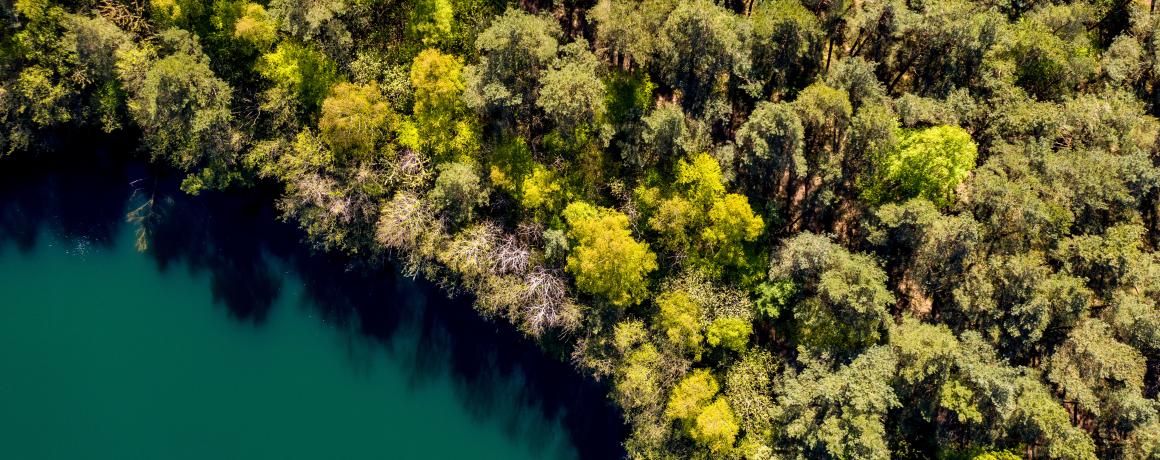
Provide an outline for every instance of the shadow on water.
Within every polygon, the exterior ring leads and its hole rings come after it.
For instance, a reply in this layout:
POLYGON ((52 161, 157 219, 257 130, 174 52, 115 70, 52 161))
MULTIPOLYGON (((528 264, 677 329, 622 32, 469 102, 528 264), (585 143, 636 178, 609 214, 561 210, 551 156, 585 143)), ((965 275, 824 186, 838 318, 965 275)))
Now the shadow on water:
POLYGON ((44 231, 97 247, 110 247, 126 222, 126 210, 153 199, 148 254, 161 270, 184 268, 209 275, 215 301, 234 319, 261 328, 283 287, 286 270, 303 283, 303 308, 313 308, 322 318, 346 332, 348 359, 354 372, 363 372, 371 366, 375 347, 383 347, 404 366, 411 384, 417 386, 450 377, 463 406, 481 423, 502 424, 508 435, 526 442, 548 442, 547 429, 534 421, 560 419, 581 459, 611 459, 625 456, 620 444, 626 433, 618 412, 605 397, 607 389, 576 372, 570 365, 550 357, 507 325, 481 319, 465 299, 450 299, 429 283, 404 278, 395 269, 367 267, 337 256, 311 253, 302 242, 301 231, 277 220, 270 206, 271 195, 251 191, 208 193, 193 198, 179 191, 174 176, 108 152, 130 152, 132 146, 110 144, 59 150, 70 154, 8 157, 0 161, 0 243, 15 241, 17 250, 28 251, 37 244, 37 235, 44 231))

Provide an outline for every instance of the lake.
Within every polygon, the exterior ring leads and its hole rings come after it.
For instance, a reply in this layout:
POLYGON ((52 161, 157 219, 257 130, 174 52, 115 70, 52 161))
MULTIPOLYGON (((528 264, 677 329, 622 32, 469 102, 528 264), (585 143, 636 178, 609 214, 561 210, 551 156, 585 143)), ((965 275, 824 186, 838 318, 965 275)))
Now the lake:
POLYGON ((332 255, 311 254, 295 227, 276 220, 268 192, 238 191, 190 197, 178 191, 171 175, 109 153, 124 147, 87 147, 76 153, 0 158, 0 457, 16 459, 65 458, 167 459, 290 458, 337 459, 601 459, 622 457, 623 423, 605 396, 606 389, 548 355, 504 324, 481 320, 464 299, 450 299, 430 284, 332 255), (136 248, 140 223, 127 221, 126 214, 149 201, 145 251, 136 248))

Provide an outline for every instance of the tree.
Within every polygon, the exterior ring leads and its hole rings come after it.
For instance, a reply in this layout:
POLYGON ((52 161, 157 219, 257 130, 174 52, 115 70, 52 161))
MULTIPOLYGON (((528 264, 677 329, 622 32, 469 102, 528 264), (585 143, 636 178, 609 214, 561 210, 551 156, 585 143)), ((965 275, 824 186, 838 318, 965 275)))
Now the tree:
POLYGON ((144 58, 149 52, 135 47, 128 33, 104 17, 70 13, 73 8, 48 1, 21 1, 14 3, 10 1, 2 14, 7 28, 0 41, 0 58, 5 62, 0 71, 0 153, 42 147, 42 143, 53 140, 53 135, 44 136, 46 128, 69 125, 111 132, 120 128, 124 122, 126 94, 117 73, 119 51, 135 52, 144 58))
POLYGON ((912 13, 904 2, 884 7, 876 14, 870 15, 868 25, 876 30, 863 30, 858 33, 866 35, 866 43, 861 48, 867 50, 869 58, 883 62, 879 75, 889 93, 895 93, 897 88, 908 88, 914 93, 925 96, 942 95, 957 87, 964 87, 976 82, 983 66, 985 53, 992 48, 1006 27, 1006 18, 997 10, 981 11, 970 1, 946 1, 926 5, 916 14, 912 13))
POLYGON ((703 335, 700 321, 701 313, 700 305, 683 291, 668 291, 657 296, 656 303, 659 308, 656 321, 661 333, 675 349, 694 355, 698 359, 701 353, 703 335))
POLYGON ((612 62, 626 67, 630 67, 650 64, 661 51, 663 44, 655 34, 679 2, 671 0, 647 0, 643 1, 625 0, 601 0, 589 11, 589 15, 596 24, 596 45, 605 51, 612 62))
POLYGON ((1141 460, 1153 458, 1160 454, 1160 423, 1154 422, 1150 424, 1133 431, 1125 443, 1126 447, 1123 454, 1125 459, 1136 460, 1141 460))
POLYGON ((672 82, 674 89, 680 90, 682 103, 685 109, 696 116, 706 116, 710 119, 728 114, 728 107, 721 107, 719 101, 732 78, 744 78, 750 66, 750 59, 747 46, 750 35, 748 25, 717 4, 706 0, 680 2, 657 31, 660 40, 658 65, 666 81, 672 82))
POLYGON ((971 329, 984 331, 993 344, 1008 356, 1021 361, 1051 348, 1064 338, 1057 331, 1065 331, 1085 315, 1092 302, 1092 292, 1084 286, 1083 280, 1063 274, 1053 273, 1040 252, 1031 252, 1008 256, 994 256, 982 261, 976 261, 959 285, 955 287, 951 304, 946 306, 944 312, 948 323, 959 329, 971 329))
POLYGON ((876 346, 866 350, 850 363, 830 372, 823 364, 810 361, 801 373, 790 376, 778 391, 777 404, 781 413, 779 420, 785 424, 786 447, 799 455, 813 457, 882 459, 891 458, 886 438, 885 418, 889 410, 899 406, 899 402, 890 385, 898 361, 887 347, 876 346))
POLYGON ((707 154, 702 153, 693 155, 686 159, 681 159, 677 164, 675 178, 675 184, 687 200, 702 206, 714 202, 725 193, 725 187, 720 166, 714 158, 707 154))
MULTIPOLYGON (((519 309, 513 316, 521 320, 521 328, 534 336, 539 336, 549 330, 558 329, 567 332, 574 332, 581 325, 582 313, 580 305, 571 297, 567 281, 556 271, 539 267, 527 270, 524 276, 519 299, 519 309)), ((523 256, 518 252, 509 250, 509 241, 499 249, 501 270, 504 265, 504 260, 510 260, 514 257, 507 255, 515 252, 516 257, 523 256)))
POLYGON ((1031 160, 1020 152, 1004 152, 990 158, 977 170, 973 179, 967 185, 972 216, 992 235, 1002 235, 1002 238, 991 238, 989 245, 994 253, 1015 253, 1032 249, 1043 249, 1047 243, 1058 239, 1075 222, 1075 215, 1071 210, 1059 204, 1042 177, 1032 170, 1031 160))
POLYGON ((675 420, 692 421, 712 403, 719 390, 719 384, 708 369, 696 369, 678 383, 671 393, 665 411, 666 417, 675 420))
POLYGON ((828 86, 823 82, 817 82, 804 89, 793 103, 804 128, 806 166, 797 175, 803 175, 811 172, 822 177, 836 172, 835 167, 841 163, 842 150, 853 114, 853 109, 846 91, 828 86))
POLYGON ((556 22, 546 18, 528 14, 516 9, 509 9, 477 38, 475 46, 480 55, 479 64, 467 68, 465 73, 466 87, 464 98, 471 107, 478 109, 496 119, 515 121, 515 115, 520 114, 519 121, 528 122, 527 116, 534 108, 542 75, 556 59, 562 32, 556 22))
POLYGON ((438 248, 436 257, 443 265, 462 278, 466 286, 473 289, 482 284, 496 284, 497 277, 493 269, 494 253, 499 242, 499 228, 493 223, 485 220, 466 226, 455 233, 450 240, 438 248))
POLYGON ((451 0, 422 0, 415 3, 415 6, 411 13, 412 17, 409 22, 413 33, 424 44, 429 46, 439 44, 448 41, 451 37, 455 11, 451 0))
POLYGON ((874 162, 874 177, 869 179, 864 194, 873 204, 918 197, 926 198, 941 208, 948 208, 955 203, 955 190, 968 176, 975 165, 977 147, 966 130, 951 126, 941 126, 914 131, 904 130, 898 134, 898 148, 874 162))
POLYGON ((788 180, 791 175, 804 175, 808 168, 803 149, 804 135, 802 123, 790 104, 763 102, 758 104, 747 120, 737 132, 736 140, 739 155, 738 172, 747 190, 751 193, 769 199, 785 199, 788 195, 788 180))
POLYGON ((1102 235, 1079 235, 1060 240, 1056 249, 1052 254, 1053 258, 1062 264, 1064 270, 1072 275, 1084 278, 1092 289, 1106 297, 1121 289, 1136 288, 1147 282, 1148 271, 1152 266, 1152 257, 1142 251, 1142 237, 1147 230, 1140 226, 1131 224, 1122 224, 1110 228, 1102 235))
POLYGON ((435 251, 434 231, 435 217, 432 211, 420 197, 411 192, 404 191, 395 194, 392 198, 383 204, 376 227, 376 241, 388 249, 423 255, 431 254, 435 251))
POLYGON ((605 87, 598 74, 600 62, 588 49, 587 41, 581 39, 560 48, 561 56, 543 75, 537 104, 563 131, 570 133, 583 126, 601 123, 605 113, 605 87))
POLYGON ((898 118, 889 104, 880 104, 876 103, 862 106, 852 119, 848 150, 842 161, 842 175, 845 188, 853 188, 866 187, 873 177, 884 158, 889 158, 898 148, 900 130, 898 118))
POLYGON ((648 167, 658 164, 672 164, 672 160, 695 152, 695 142, 685 114, 677 104, 660 103, 642 119, 642 127, 636 153, 631 160, 633 164, 642 167, 648 167))
POLYGON ((635 191, 650 228, 660 234, 659 242, 663 248, 688 258, 692 264, 714 276, 720 276, 733 269, 744 269, 749 261, 745 245, 756 240, 764 233, 764 221, 755 215, 745 195, 725 194, 725 184, 720 165, 712 156, 702 153, 677 161, 673 186, 663 192, 657 187, 640 187, 635 191))
POLYGON ((749 439, 757 439, 768 448, 769 440, 773 435, 777 411, 773 397, 775 385, 780 386, 780 382, 774 380, 782 374, 782 363, 768 351, 761 349, 750 349, 728 368, 724 381, 724 394, 737 418, 741 428, 749 439))
POLYGON ((789 280, 800 287, 793 310, 798 342, 810 348, 849 353, 873 344, 881 337, 881 329, 887 318, 887 307, 894 303, 894 297, 885 286, 886 275, 869 256, 851 253, 824 237, 806 232, 794 237, 785 242, 772 258, 769 276, 770 281, 789 280))
MULTIPOLYGON (((262 76, 273 83, 274 87, 291 96, 307 115, 316 113, 335 82, 339 80, 337 66, 330 58, 309 45, 296 44, 292 41, 281 41, 274 50, 261 56, 257 69, 262 76)), ((285 103, 276 99, 282 96, 278 93, 268 93, 266 97, 270 104, 285 103)))
POLYGON ((739 353, 743 352, 747 348, 749 337, 752 333, 752 326, 750 322, 740 318, 723 317, 715 320, 710 324, 706 331, 706 341, 710 346, 719 347, 739 353))
POLYGON ((650 408, 659 408, 664 400, 656 370, 660 363, 661 357, 655 345, 650 342, 643 322, 636 320, 627 320, 614 325, 612 337, 612 344, 617 354, 624 358, 615 372, 614 381, 614 394, 621 406, 630 411, 637 412, 648 412, 650 408))
POLYGON ((720 454, 730 451, 733 447, 739 428, 733 412, 726 399, 718 397, 698 414, 690 431, 690 437, 694 440, 707 446, 710 451, 720 454))
POLYGON ((278 202, 279 209, 287 219, 293 219, 305 230, 310 240, 319 249, 340 250, 354 255, 367 250, 375 240, 375 227, 382 200, 387 193, 391 184, 382 168, 374 162, 349 156, 336 155, 322 138, 309 129, 297 135, 294 142, 279 140, 262 142, 246 155, 245 162, 265 176, 272 176, 286 182, 286 191, 278 202))
POLYGON ((355 85, 347 83, 340 83, 333 88, 332 95, 322 101, 322 113, 318 122, 321 139, 337 154, 359 160, 371 160, 379 157, 392 158, 394 153, 386 141, 395 115, 390 110, 377 85, 355 85))
POLYGON ((1093 56, 1085 29, 1077 33, 1070 33, 1067 27, 1053 27, 1042 20, 1043 16, 1033 15, 1017 21, 1008 33, 987 54, 989 71, 1013 77, 1011 81, 1033 96, 1042 100, 1060 99, 1072 92, 1074 88, 1094 75, 1098 62, 1093 56))
POLYGON ((854 56, 843 59, 831 67, 826 78, 826 83, 830 86, 847 91, 852 109, 856 112, 866 105, 881 105, 888 101, 887 95, 884 86, 877 78, 874 71, 876 64, 865 60, 860 57, 854 56))
POLYGON ((230 109, 232 91, 227 83, 217 78, 209 66, 208 58, 202 53, 196 38, 183 31, 172 29, 162 35, 163 43, 174 52, 149 64, 139 79, 123 73, 126 89, 130 95, 128 109, 134 120, 141 128, 145 139, 155 157, 187 170, 211 164, 224 164, 232 162, 236 147, 231 123, 232 117, 230 109))
POLYGON ((244 6, 242 16, 234 23, 234 36, 253 44, 257 49, 265 50, 277 40, 278 25, 261 4, 247 2, 244 6))
POLYGON ((708 212, 708 224, 701 234, 701 240, 705 246, 697 253, 705 259, 704 265, 708 267, 745 267, 747 260, 744 243, 757 240, 763 233, 765 228, 763 220, 754 214, 745 195, 728 194, 713 203, 708 212))
POLYGON ((426 49, 418 54, 411 65, 410 82, 414 90, 414 117, 419 144, 428 156, 439 161, 445 161, 455 158, 465 159, 475 157, 480 147, 478 120, 469 111, 463 100, 465 85, 463 78, 463 65, 461 59, 432 49, 426 49))
POLYGON ((1160 24, 1160 14, 1155 13, 1157 9, 1154 4, 1149 14, 1145 14, 1141 8, 1134 10, 1131 19, 1131 33, 1142 45, 1145 58, 1143 65, 1146 77, 1143 79, 1150 80, 1149 84, 1138 86, 1140 98, 1150 106, 1150 112, 1155 116, 1160 116, 1160 83, 1160 57, 1156 53, 1160 48, 1157 39, 1160 35, 1157 31, 1160 24))
POLYGON ((795 164, 790 176, 787 196, 789 201, 782 206, 787 211, 788 219, 796 228, 822 213, 834 199, 834 189, 840 185, 840 175, 844 159, 853 109, 844 90, 832 88, 819 81, 803 90, 792 104, 803 126, 803 152, 804 164, 795 164))
POLYGON ((558 174, 539 163, 535 163, 532 168, 531 174, 527 175, 520 184, 518 196, 521 207, 527 212, 538 220, 545 221, 556 217, 564 207, 570 195, 567 189, 564 179, 558 174))
MULTIPOLYGON (((1127 412, 1117 414, 1113 408, 1126 398, 1139 397, 1144 384, 1145 358, 1136 349, 1113 339, 1110 326, 1097 319, 1090 319, 1079 324, 1069 335, 1067 340, 1052 356, 1048 367, 1047 378, 1061 393, 1065 401, 1084 414, 1113 420, 1112 424, 1134 428, 1131 423, 1121 424, 1115 418, 1127 416, 1127 412)), ((1151 409, 1152 419, 1156 417, 1155 409, 1151 409)))
POLYGON ((343 58, 353 42, 352 34, 342 19, 353 10, 351 3, 346 0, 271 0, 268 6, 270 16, 279 24, 279 28, 303 42, 316 42, 330 59, 343 58))
POLYGON ((117 78, 117 55, 120 50, 130 47, 130 35, 115 24, 102 17, 89 18, 80 16, 72 16, 68 22, 69 31, 63 42, 70 45, 74 45, 78 67, 74 79, 83 81, 80 88, 83 94, 89 92, 85 110, 93 114, 104 132, 111 132, 121 127, 123 116, 121 108, 124 104, 125 95, 124 90, 117 78))
MULTIPOLYGON (((892 327, 889 339, 899 363, 896 391, 900 399, 915 402, 905 409, 900 421, 907 430, 928 430, 934 435, 931 443, 952 444, 945 431, 936 428, 947 428, 956 422, 966 426, 984 423, 983 411, 987 409, 981 389, 986 387, 976 383, 972 370, 964 355, 973 351, 963 346, 951 330, 944 325, 923 323, 911 317, 904 317, 902 322, 892 327)), ((985 366, 992 366, 993 352, 981 358, 985 366)))
POLYGON ((764 83, 763 95, 779 95, 804 85, 819 68, 824 35, 817 17, 797 0, 777 0, 756 3, 750 17, 753 31, 752 49, 753 73, 755 78, 764 83))
POLYGON ((1089 460, 1097 458, 1093 441, 1084 431, 1072 425, 1065 409, 1053 399, 1046 387, 1036 378, 1024 375, 1015 380, 1016 396, 1019 402, 1014 408, 1010 417, 1013 430, 1016 434, 1022 435, 1022 439, 1026 442, 1043 446, 1043 454, 1050 458, 1085 459, 1089 460))
POLYGON ((648 244, 632 239, 627 216, 611 209, 596 207, 584 202, 573 202, 562 212, 568 227, 569 238, 574 242, 567 260, 567 269, 575 278, 577 287, 586 292, 600 297, 619 308, 640 303, 648 293, 647 276, 657 268, 656 257, 649 249, 648 244))
POLYGON ((485 205, 488 200, 488 191, 482 184, 475 167, 469 164, 459 162, 443 164, 428 198, 437 211, 441 211, 453 224, 460 224, 473 221, 475 216, 477 207, 485 205))
POLYGON ((1138 295, 1126 293, 1122 293, 1114 297, 1113 302, 1114 308, 1110 322, 1116 330, 1120 338, 1153 359, 1160 355, 1160 314, 1160 309, 1154 299, 1138 295))

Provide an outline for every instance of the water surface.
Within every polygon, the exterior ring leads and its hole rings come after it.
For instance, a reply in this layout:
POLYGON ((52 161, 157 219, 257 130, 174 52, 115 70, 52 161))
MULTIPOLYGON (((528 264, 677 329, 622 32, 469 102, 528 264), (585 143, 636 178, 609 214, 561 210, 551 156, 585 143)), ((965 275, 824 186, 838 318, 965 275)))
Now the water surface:
POLYGON ((621 423, 598 387, 512 332, 509 327, 479 320, 464 301, 450 301, 431 286, 385 271, 306 252, 297 231, 276 221, 263 199, 236 192, 191 198, 175 191, 171 180, 104 154, 26 163, 0 159, 0 458, 388 458, 557 459, 618 457, 621 423), (136 249, 138 224, 125 221, 125 214, 152 198, 146 252, 136 249))

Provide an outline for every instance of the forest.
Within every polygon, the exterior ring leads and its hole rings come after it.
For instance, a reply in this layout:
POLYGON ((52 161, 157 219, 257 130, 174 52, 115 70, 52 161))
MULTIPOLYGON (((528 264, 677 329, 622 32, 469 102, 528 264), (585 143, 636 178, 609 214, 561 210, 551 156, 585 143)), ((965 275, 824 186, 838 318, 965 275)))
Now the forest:
MULTIPOLYGON (((918 459, 1160 459, 1160 51, 1160 8, 1144 0, 17 0, 0 4, 0 155, 60 155, 58 138, 83 130, 139 139, 140 155, 183 174, 182 189, 192 194, 275 186, 280 217, 299 226, 311 247, 375 264, 390 264, 472 300, 480 315, 513 325, 549 353, 605 383, 627 426, 626 454, 633 459, 918 459)), ((144 249, 153 221, 148 204, 132 212, 144 249)))

